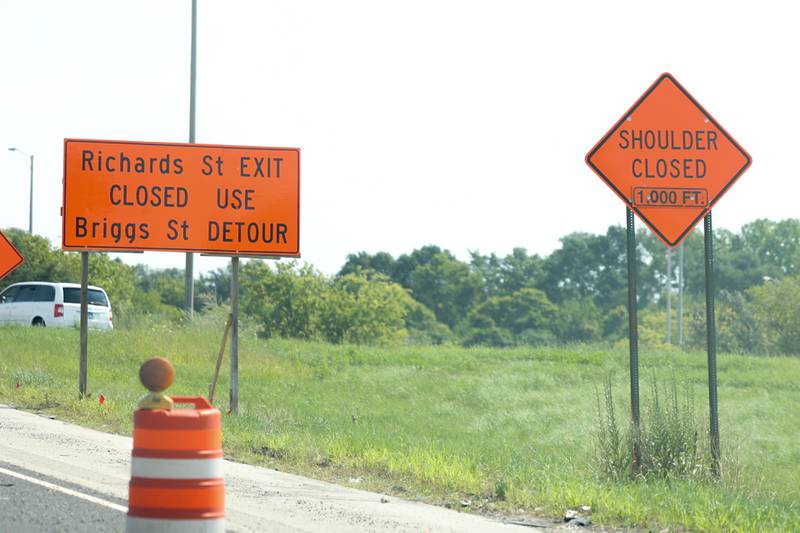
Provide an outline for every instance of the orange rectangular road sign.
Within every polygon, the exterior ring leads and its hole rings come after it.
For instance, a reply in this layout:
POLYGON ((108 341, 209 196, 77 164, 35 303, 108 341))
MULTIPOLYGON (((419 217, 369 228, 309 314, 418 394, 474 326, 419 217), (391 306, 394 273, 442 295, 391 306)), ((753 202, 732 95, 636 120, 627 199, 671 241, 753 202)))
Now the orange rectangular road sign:
POLYGON ((23 257, 3 234, 4 233, 0 232, 0 280, 23 263, 23 257))
POLYGON ((236 255, 299 256, 300 176, 300 149, 191 144, 65 139, 64 144, 64 167, 62 227, 62 248, 69 250, 152 250, 215 253, 236 255))
POLYGON ((620 119, 586 156, 586 162, 609 186, 654 232, 668 246, 675 247, 711 209, 736 180, 751 164, 751 157, 670 74, 664 73, 620 119))

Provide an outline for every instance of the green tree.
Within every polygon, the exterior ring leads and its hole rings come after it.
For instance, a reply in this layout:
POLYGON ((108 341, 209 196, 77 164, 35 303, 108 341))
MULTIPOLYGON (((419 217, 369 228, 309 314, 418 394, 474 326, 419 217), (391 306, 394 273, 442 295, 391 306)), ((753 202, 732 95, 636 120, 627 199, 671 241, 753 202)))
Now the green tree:
MULTIPOLYGON (((361 272, 369 276, 377 275, 386 277, 410 291, 413 298, 433 312, 437 321, 452 329, 462 322, 471 308, 485 297, 484 282, 481 273, 474 268, 458 260, 448 251, 433 245, 428 245, 394 259, 391 255, 385 252, 379 252, 373 255, 363 252, 348 255, 347 261, 339 272, 339 276, 361 272)), ((439 335, 444 335, 444 331, 439 328, 439 335)))
POLYGON ((532 288, 523 288, 508 296, 498 296, 490 298, 476 307, 469 315, 470 331, 465 341, 467 345, 494 343, 493 345, 505 345, 513 342, 521 344, 536 344, 553 339, 552 326, 559 310, 542 291, 532 288))
MULTIPOLYGON (((714 230, 715 285, 719 291, 738 292, 760 284, 766 279, 777 279, 800 274, 800 219, 788 219, 778 222, 760 219, 744 225, 738 233, 718 228, 714 230)), ((685 254, 685 284, 687 293, 702 296, 705 291, 704 234, 702 228, 697 228, 684 240, 685 254)), ((662 251, 653 255, 654 261, 651 267, 662 277, 655 282, 663 290, 664 255, 662 251)), ((673 260, 673 267, 677 273, 677 260, 673 260)), ((648 242, 656 243, 655 237, 650 237, 648 242)))
POLYGON ((242 312, 258 319, 261 334, 267 337, 276 336, 309 339, 320 337, 320 311, 322 306, 326 284, 325 276, 309 265, 298 266, 295 261, 277 263, 275 270, 262 261, 249 261, 242 266, 240 274, 242 312))
POLYGON ((214 270, 205 274, 201 274, 196 282, 195 289, 199 294, 204 294, 207 300, 217 305, 220 305, 230 300, 231 279, 231 269, 229 264, 227 267, 214 270))
POLYGON ((355 273, 337 277, 330 281, 324 295, 319 317, 320 331, 327 341, 337 343, 382 344, 399 342, 406 338, 405 319, 406 313, 411 303, 411 299, 406 290, 384 277, 368 279, 364 273, 355 273))
POLYGON ((373 255, 363 252, 359 252, 355 254, 348 254, 347 258, 345 263, 338 273, 339 277, 361 271, 369 271, 384 275, 388 278, 397 281, 394 277, 396 268, 396 261, 388 252, 379 252, 373 255))
POLYGON ((767 350, 772 353, 793 354, 800 354, 800 276, 793 276, 778 280, 768 281, 758 286, 750 288, 747 293, 753 306, 753 313, 759 329, 765 334, 767 350))
POLYGON ((413 273, 418 267, 431 263, 434 258, 443 254, 450 259, 455 260, 451 253, 434 245, 427 245, 421 248, 413 250, 410 254, 404 254, 398 257, 394 266, 391 278, 405 288, 411 288, 411 277, 413 273))
POLYGON ((454 336, 451 330, 447 326, 436 320, 434 313, 424 305, 418 302, 409 296, 408 301, 408 307, 405 318, 406 328, 408 332, 410 342, 418 344, 442 344, 450 342, 454 340, 454 336))
POLYGON ((559 305, 557 314, 553 322, 552 328, 560 342, 591 342, 599 339, 602 331, 601 315, 592 299, 576 299, 563 302, 559 305))
POLYGON ((112 259, 103 253, 91 253, 89 259, 89 276, 90 284, 103 287, 106 291, 114 309, 115 313, 123 315, 132 311, 134 296, 136 291, 135 282, 135 273, 133 267, 125 264, 119 259, 112 259))
MULTIPOLYGON (((637 287, 640 293, 646 294, 644 302, 640 297, 640 303, 644 306, 657 302, 663 301, 667 278, 666 268, 668 247, 647 228, 640 228, 637 232, 637 239, 638 249, 641 256, 637 279, 637 287)), ((702 231, 694 230, 684 240, 684 286, 686 292, 697 293, 702 292, 704 280, 703 238, 702 231)), ((672 252, 671 271, 670 275, 673 288, 677 288, 679 264, 677 247, 672 252)))
POLYGON ((184 270, 175 268, 163 269, 153 269, 144 265, 138 265, 134 267, 136 275, 136 285, 138 289, 147 292, 154 292, 158 294, 161 303, 178 308, 182 308, 184 303, 184 291, 185 285, 184 270))
POLYGON ((241 277, 242 312, 258 321, 260 334, 267 337, 274 336, 325 340, 329 342, 377 344, 400 342, 407 337, 406 317, 415 304, 407 291, 384 276, 376 274, 369 275, 364 271, 328 278, 308 264, 300 266, 295 262, 279 263, 273 268, 263 262, 252 261, 242 266, 241 277))
POLYGON ((456 259, 447 251, 436 253, 429 257, 427 261, 416 266, 408 277, 407 287, 415 299, 433 311, 438 320, 452 329, 465 318, 470 309, 482 298, 483 284, 481 277, 466 264, 456 259))
MULTIPOLYGON (((591 298, 602 312, 627 303, 627 262, 626 229, 618 226, 610 226, 605 235, 594 235, 586 233, 573 233, 561 238, 561 247, 544 259, 544 279, 541 287, 552 301, 557 303, 576 299, 591 298)), ((639 301, 642 306, 652 299, 646 286, 639 289, 639 301)), ((643 254, 639 253, 638 258, 640 272, 643 265, 643 254)))
POLYGON ((482 278, 485 295, 488 297, 503 295, 506 293, 502 265, 502 259, 494 253, 487 256, 482 255, 476 251, 470 251, 470 267, 482 278))
POLYGON ((471 258, 470 264, 474 271, 478 273, 483 280, 484 290, 487 297, 502 295, 508 295, 522 288, 538 288, 543 280, 543 267, 544 261, 537 255, 529 255, 524 248, 517 247, 513 249, 512 253, 501 258, 494 254, 484 256, 477 252, 470 252, 471 258))
POLYGON ((629 319, 627 307, 620 305, 606 312, 601 319, 601 337, 613 341, 621 339, 627 336, 629 331, 629 319))
MULTIPOLYGON (((731 353, 764 353, 767 349, 765 331, 757 318, 757 306, 753 306, 753 297, 746 292, 733 292, 723 291, 718 294, 715 302, 717 342, 720 351, 731 353)), ((706 342, 705 329, 703 327, 703 335, 698 347, 704 347, 706 342)), ((705 304, 695 306, 705 312, 705 304)), ((701 322, 705 327, 705 319, 701 322)))
POLYGON ((776 222, 765 219, 759 219, 743 226, 740 233, 742 241, 742 249, 748 254, 759 259, 763 266, 760 272, 761 278, 757 280, 759 284, 765 275, 774 278, 786 276, 792 276, 800 274, 800 219, 788 219, 776 222))

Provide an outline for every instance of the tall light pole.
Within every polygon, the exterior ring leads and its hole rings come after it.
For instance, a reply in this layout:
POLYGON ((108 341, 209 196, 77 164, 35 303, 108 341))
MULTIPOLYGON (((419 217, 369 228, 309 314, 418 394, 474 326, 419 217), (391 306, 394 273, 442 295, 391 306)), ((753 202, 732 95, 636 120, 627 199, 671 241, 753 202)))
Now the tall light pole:
MULTIPOLYGON (((192 0, 191 29, 191 48, 190 71, 190 103, 189 126, 189 143, 195 143, 195 118, 196 96, 196 31, 197 9, 197 0, 192 0)), ((193 318, 194 300, 193 263, 193 254, 187 252, 185 256, 185 278, 184 307, 188 317, 193 318)))
POLYGON ((28 154, 19 149, 14 147, 11 147, 7 150, 11 151, 15 151, 27 157, 29 157, 30 161, 30 188, 29 211, 29 234, 33 235, 32 234, 32 221, 33 199, 33 173, 34 157, 32 154, 28 154))

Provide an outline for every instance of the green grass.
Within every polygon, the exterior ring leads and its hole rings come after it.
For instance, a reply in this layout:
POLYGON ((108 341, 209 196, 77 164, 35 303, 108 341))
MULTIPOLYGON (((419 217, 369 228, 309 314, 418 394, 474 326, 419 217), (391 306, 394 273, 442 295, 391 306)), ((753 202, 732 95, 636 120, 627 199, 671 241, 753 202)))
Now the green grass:
MULTIPOLYGON (((359 486, 443 504, 467 497, 474 502, 473 509, 515 513, 539 508, 556 517, 567 508, 590 504, 594 522, 615 525, 712 531, 787 531, 800 524, 800 445, 797 438, 800 425, 800 358, 719 355, 719 396, 724 478, 719 482, 672 479, 617 482, 602 481, 593 464, 598 395, 610 374, 622 421, 628 416, 628 350, 579 346, 563 348, 467 349, 456 347, 359 347, 284 340, 260 340, 246 328, 240 338, 240 415, 223 416, 224 449, 229 458, 341 482, 360 476, 359 486)), ((187 328, 144 321, 128 330, 89 333, 89 400, 77 400, 78 331, 0 327, 0 401, 27 409, 42 410, 71 421, 109 431, 131 434, 131 412, 145 391, 137 381, 138 364, 156 354, 171 359, 178 373, 171 394, 206 394, 225 321, 220 317, 206 316, 187 328), (96 398, 102 392, 108 400, 102 407, 96 398)), ((705 353, 654 352, 641 350, 642 405, 649 394, 646 378, 653 374, 667 380, 674 375, 692 387, 697 412, 707 413, 705 353)), ((228 409, 227 355, 215 403, 224 410, 228 409)))

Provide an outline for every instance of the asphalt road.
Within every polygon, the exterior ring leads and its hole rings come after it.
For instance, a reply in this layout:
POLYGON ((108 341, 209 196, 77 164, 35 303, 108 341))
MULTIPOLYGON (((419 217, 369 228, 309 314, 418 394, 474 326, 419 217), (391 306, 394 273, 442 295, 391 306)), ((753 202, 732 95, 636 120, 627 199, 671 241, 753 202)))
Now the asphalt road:
MULTIPOLYGON (((124 531, 130 472, 131 439, 81 427, 0 405, 0 532, 73 532, 124 531)), ((261 532, 280 533, 519 533, 531 531, 531 525, 538 531, 564 529, 564 522, 528 517, 524 526, 517 521, 505 522, 502 517, 486 517, 371 492, 226 460, 222 466, 225 479, 226 528, 237 533, 261 532)))
POLYGON ((75 486, 0 462, 0 533, 77 532, 114 532, 125 531, 125 501, 115 501, 107 496, 92 493, 84 488, 75 486))

